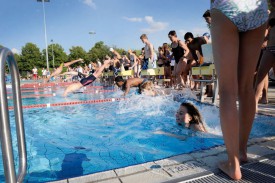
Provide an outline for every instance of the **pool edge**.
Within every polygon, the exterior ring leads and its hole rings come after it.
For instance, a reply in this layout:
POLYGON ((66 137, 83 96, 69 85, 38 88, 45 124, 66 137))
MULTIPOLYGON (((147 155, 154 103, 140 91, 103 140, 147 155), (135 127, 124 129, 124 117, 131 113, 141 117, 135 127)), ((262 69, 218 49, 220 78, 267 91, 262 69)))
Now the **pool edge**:
MULTIPOLYGON (((179 155, 164 159, 141 164, 97 173, 56 181, 50 183, 82 183, 86 182, 115 183, 146 182, 150 183, 157 182, 172 182, 175 180, 179 180, 184 181, 200 176, 204 175, 208 176, 218 172, 217 165, 218 162, 225 159, 226 155, 224 145, 220 146, 214 147, 207 150, 203 150, 193 153, 179 155)), ((249 140, 248 147, 248 151, 249 161, 254 162, 258 161, 268 155, 275 154, 275 136, 270 137, 258 138, 253 138, 249 140)))

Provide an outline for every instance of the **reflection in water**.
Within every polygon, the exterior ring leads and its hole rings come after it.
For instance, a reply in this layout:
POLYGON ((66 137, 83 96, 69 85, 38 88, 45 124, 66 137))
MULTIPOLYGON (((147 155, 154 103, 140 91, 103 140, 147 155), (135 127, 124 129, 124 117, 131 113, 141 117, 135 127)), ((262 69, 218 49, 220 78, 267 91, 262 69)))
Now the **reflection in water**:
POLYGON ((30 175, 26 177, 30 183, 39 182, 45 182, 45 176, 46 174, 49 179, 48 181, 59 179, 59 180, 64 179, 75 177, 82 176, 84 171, 82 166, 82 162, 85 161, 91 161, 87 158, 86 154, 80 153, 69 153, 71 154, 66 154, 63 160, 60 171, 51 171, 37 172, 33 172, 29 174, 30 175))

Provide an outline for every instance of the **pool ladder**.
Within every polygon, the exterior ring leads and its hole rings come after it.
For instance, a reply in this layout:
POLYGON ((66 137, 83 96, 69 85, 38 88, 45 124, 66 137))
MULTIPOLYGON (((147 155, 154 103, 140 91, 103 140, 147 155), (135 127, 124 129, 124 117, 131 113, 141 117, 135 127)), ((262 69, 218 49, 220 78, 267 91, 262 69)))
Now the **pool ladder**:
POLYGON ((26 149, 24 124, 23 120, 22 105, 20 89, 20 84, 19 73, 18 69, 17 64, 12 53, 9 49, 5 48, 1 48, 0 51, 0 84, 0 135, 2 154, 3 162, 4 166, 5 182, 10 183, 23 182, 26 173, 27 159, 26 149), (9 114, 8 105, 6 86, 5 73, 6 67, 6 62, 7 62, 11 74, 12 82, 13 99, 14 107, 14 111, 16 124, 17 140, 19 156, 19 166, 18 175, 16 176, 12 143, 9 114))

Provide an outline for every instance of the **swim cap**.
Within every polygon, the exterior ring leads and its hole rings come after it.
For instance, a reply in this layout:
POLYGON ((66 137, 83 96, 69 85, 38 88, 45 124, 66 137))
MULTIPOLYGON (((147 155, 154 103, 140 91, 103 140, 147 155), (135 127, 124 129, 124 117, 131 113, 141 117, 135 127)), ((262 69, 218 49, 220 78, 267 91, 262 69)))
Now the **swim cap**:
POLYGON ((206 38, 210 39, 210 34, 208 33, 204 33, 203 36, 208 37, 206 38))

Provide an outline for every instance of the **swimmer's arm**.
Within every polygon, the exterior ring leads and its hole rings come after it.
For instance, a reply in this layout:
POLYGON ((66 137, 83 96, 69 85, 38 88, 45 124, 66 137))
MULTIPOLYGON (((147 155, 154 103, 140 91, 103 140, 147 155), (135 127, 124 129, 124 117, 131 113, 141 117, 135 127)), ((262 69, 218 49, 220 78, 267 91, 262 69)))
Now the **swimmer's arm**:
POLYGON ((124 97, 125 96, 129 93, 131 85, 129 84, 132 82, 128 81, 127 80, 126 88, 124 93, 124 97))
POLYGON ((109 59, 110 60, 105 60, 102 66, 97 69, 93 75, 97 78, 101 75, 105 67, 108 67, 110 64, 111 60, 109 59))
POLYGON ((115 50, 114 49, 113 54, 115 54, 119 60, 120 59, 122 58, 120 54, 115 50))
POLYGON ((165 132, 160 130, 153 132, 155 134, 166 135, 167 136, 176 138, 180 140, 185 140, 188 138, 185 136, 177 135, 170 133, 165 132))
POLYGON ((185 43, 181 41, 179 41, 179 45, 185 50, 185 52, 183 56, 185 59, 187 57, 189 53, 189 49, 185 43))

